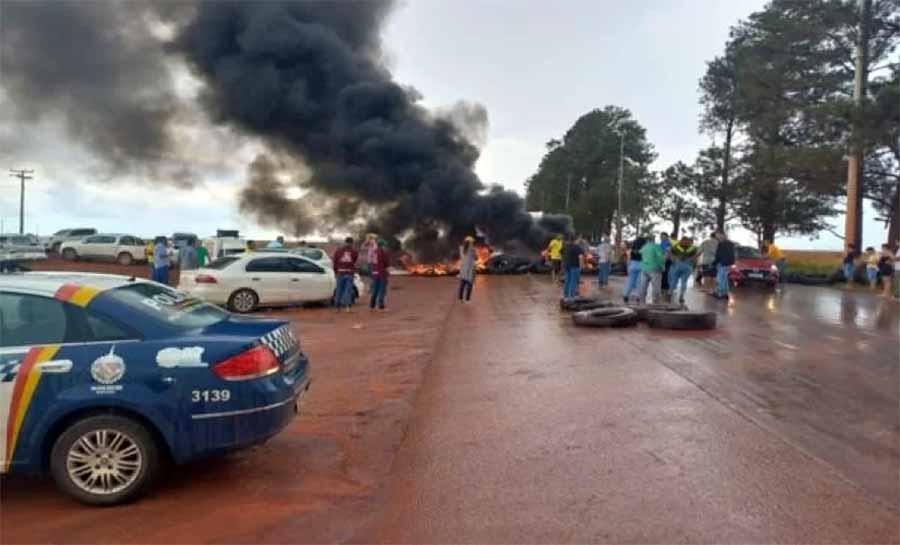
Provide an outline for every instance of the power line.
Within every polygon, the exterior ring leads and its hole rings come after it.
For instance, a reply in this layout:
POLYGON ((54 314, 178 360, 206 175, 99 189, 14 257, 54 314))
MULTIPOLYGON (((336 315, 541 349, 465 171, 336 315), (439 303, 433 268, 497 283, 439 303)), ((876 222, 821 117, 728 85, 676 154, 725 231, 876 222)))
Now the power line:
POLYGON ((24 206, 25 180, 33 180, 33 170, 23 169, 10 169, 10 175, 19 179, 20 181, 20 193, 19 228, 19 234, 24 234, 24 206))

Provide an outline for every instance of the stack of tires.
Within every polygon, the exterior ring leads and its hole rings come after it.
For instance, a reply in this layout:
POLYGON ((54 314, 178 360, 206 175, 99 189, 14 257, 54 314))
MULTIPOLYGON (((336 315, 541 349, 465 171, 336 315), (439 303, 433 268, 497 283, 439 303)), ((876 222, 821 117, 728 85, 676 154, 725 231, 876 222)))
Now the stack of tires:
POLYGON ((629 307, 614 306, 611 302, 584 298, 562 299, 560 303, 562 310, 574 310, 572 317, 574 323, 579 326, 590 327, 631 327, 642 321, 652 328, 678 330, 705 330, 716 329, 717 316, 715 312, 693 311, 688 310, 682 305, 674 304, 640 305, 629 307))

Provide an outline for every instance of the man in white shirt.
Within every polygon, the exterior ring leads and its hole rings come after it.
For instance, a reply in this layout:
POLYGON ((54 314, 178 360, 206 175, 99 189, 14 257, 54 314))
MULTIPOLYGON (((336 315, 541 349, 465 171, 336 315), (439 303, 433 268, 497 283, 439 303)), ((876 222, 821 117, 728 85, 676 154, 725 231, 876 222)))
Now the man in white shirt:
POLYGON ((599 287, 604 287, 608 285, 609 275, 610 277, 611 263, 613 258, 612 253, 612 247, 607 236, 603 236, 597 249, 598 259, 598 283, 599 287))

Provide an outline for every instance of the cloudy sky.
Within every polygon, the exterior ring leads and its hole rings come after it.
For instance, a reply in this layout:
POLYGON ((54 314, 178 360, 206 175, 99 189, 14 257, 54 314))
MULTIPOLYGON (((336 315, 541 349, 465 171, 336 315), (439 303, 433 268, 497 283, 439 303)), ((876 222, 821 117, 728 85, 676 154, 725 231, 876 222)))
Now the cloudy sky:
MULTIPOLYGON (((634 0, 628 2, 567 0, 559 3, 527 0, 449 2, 434 0, 417 0, 401 4, 389 20, 384 38, 389 64, 397 80, 419 89, 428 107, 440 107, 464 99, 482 103, 488 110, 490 126, 477 171, 483 180, 523 192, 523 181, 536 170, 547 140, 561 136, 582 113, 611 104, 627 107, 645 128, 660 157, 654 167, 660 169, 678 160, 690 162, 711 140, 697 131, 698 106, 697 82, 708 60, 721 52, 731 25, 763 5, 763 0, 634 0)), ((275 234, 246 220, 236 210, 235 197, 256 150, 252 142, 237 148, 221 145, 233 135, 223 133, 207 141, 196 135, 197 162, 215 165, 215 179, 206 179, 193 190, 104 182, 90 154, 60 129, 58 121, 46 119, 10 134, 11 126, 0 122, 0 142, 16 142, 12 149, 0 150, 0 164, 7 168, 35 168, 36 176, 26 192, 26 230, 46 234, 65 227, 92 226, 102 230, 129 232, 143 236, 186 230, 206 235, 218 228, 239 228, 250 236, 267 237, 275 234)), ((6 232, 18 228, 18 182, 9 177, 0 180, 0 219, 6 232)), ((783 247, 840 249, 840 240, 825 234, 817 240, 784 239, 783 247)), ((883 230, 867 210, 866 244, 876 244, 883 238, 883 230)), ((0 95, 0 120, 15 105, 0 95)), ((842 230, 843 218, 833 220, 842 230)))

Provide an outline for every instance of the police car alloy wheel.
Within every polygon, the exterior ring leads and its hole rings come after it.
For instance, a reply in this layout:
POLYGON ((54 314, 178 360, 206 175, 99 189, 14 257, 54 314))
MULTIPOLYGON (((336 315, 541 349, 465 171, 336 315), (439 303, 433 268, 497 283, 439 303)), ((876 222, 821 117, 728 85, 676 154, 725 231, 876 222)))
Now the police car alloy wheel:
POLYGON ((158 448, 151 434, 139 423, 128 418, 113 415, 88 417, 73 424, 57 439, 51 454, 51 472, 58 485, 69 494, 86 503, 97 505, 111 505, 135 499, 145 491, 155 478, 160 465, 158 448))
POLYGON ((252 290, 246 289, 241 289, 232 294, 229 300, 229 307, 234 311, 240 313, 248 313, 254 311, 258 303, 258 296, 252 290))

